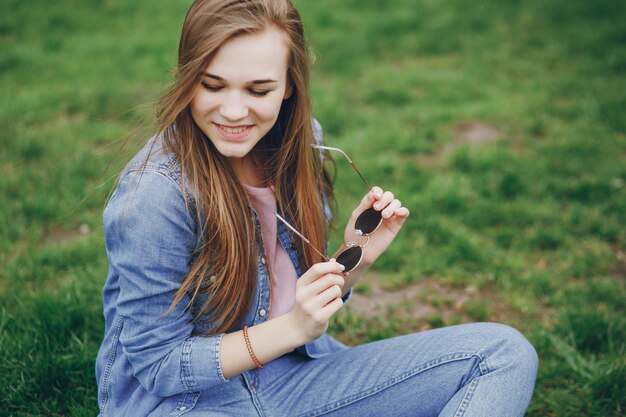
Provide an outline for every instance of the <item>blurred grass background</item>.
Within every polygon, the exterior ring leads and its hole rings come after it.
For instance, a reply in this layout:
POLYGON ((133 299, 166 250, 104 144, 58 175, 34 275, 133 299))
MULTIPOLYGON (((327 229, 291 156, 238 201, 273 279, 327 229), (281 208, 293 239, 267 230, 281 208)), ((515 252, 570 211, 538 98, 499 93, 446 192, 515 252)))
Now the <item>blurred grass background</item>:
MULTIPOLYGON (((514 325, 527 335, 540 353, 539 377, 529 416, 622 416, 626 407, 626 289, 626 2, 615 0, 524 0, 441 1, 431 0, 297 0, 316 58, 312 89, 316 116, 326 130, 326 143, 344 148, 370 181, 394 191, 413 212, 403 232, 357 291, 354 305, 343 310, 333 322, 331 332, 348 343, 359 343, 429 328, 470 321, 495 320, 514 325)), ((58 0, 53 2, 2 0, 0 12, 0 415, 36 415, 91 416, 97 414, 94 360, 103 330, 100 293, 107 269, 100 215, 117 173, 148 135, 154 100, 169 81, 175 61, 179 32, 189 1, 58 0)), ((338 226, 365 191, 347 165, 337 159, 338 226)), ((341 243, 337 232, 332 244, 341 243)))

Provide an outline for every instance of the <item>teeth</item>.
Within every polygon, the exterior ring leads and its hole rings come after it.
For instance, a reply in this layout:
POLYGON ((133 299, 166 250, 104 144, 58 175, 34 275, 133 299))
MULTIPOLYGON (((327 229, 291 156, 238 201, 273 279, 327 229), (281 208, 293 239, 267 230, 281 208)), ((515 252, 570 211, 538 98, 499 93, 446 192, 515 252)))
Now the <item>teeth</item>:
POLYGON ((232 128, 224 126, 220 126, 221 129, 227 133, 235 134, 243 132, 246 128, 247 127, 232 128))

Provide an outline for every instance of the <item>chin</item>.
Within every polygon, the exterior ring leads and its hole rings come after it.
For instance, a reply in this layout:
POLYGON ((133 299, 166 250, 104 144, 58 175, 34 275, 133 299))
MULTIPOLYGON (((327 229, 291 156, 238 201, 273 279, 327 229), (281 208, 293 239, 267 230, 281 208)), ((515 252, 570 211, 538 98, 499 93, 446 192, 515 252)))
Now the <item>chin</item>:
POLYGON ((233 148, 232 146, 216 146, 216 148, 221 155, 228 158, 242 158, 249 154, 252 148, 247 146, 243 147, 238 146, 233 148))

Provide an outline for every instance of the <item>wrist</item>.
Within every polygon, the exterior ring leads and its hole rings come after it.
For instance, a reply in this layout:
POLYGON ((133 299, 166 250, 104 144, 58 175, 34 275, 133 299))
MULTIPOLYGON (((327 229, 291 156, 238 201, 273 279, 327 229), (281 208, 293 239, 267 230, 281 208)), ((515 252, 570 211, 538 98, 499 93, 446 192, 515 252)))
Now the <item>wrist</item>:
POLYGON ((350 272, 350 275, 361 276, 367 271, 372 264, 373 263, 367 263, 363 261, 357 266, 357 267, 350 272))
POLYGON ((345 297, 353 286, 361 279, 368 269, 370 265, 359 264, 357 267, 344 276, 345 282, 342 288, 342 297, 345 297))
POLYGON ((295 318, 292 309, 292 311, 284 315, 278 317, 274 320, 281 320, 281 326, 284 330, 284 335, 285 339, 292 349, 294 349, 307 343, 308 343, 306 336, 302 331, 302 327, 298 325, 297 321, 295 318))

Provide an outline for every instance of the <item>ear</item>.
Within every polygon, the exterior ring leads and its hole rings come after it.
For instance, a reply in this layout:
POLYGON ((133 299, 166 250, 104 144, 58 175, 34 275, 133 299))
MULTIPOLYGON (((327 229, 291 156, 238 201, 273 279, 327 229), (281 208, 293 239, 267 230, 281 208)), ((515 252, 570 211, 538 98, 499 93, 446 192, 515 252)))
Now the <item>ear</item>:
POLYGON ((289 98, 292 95, 293 89, 291 81, 288 81, 287 84, 283 98, 284 100, 289 98))

